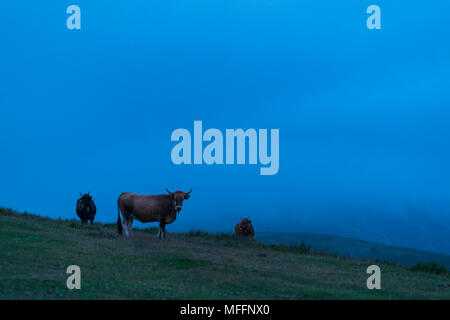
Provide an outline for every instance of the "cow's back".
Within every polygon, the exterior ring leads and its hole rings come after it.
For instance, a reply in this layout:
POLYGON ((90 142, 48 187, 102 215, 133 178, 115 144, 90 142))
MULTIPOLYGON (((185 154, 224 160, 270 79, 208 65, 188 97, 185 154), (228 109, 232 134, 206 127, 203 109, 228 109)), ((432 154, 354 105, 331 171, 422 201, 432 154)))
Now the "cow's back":
POLYGON ((118 199, 118 207, 122 213, 126 216, 127 216, 131 213, 132 209, 133 197, 134 194, 129 192, 124 192, 123 194, 122 192, 118 199))
POLYGON ((173 222, 175 219, 169 215, 170 211, 170 200, 168 195, 141 195, 127 192, 121 194, 118 200, 119 209, 126 215, 133 215, 133 217, 142 222, 149 222, 158 221, 162 218, 166 218, 166 223, 173 222))

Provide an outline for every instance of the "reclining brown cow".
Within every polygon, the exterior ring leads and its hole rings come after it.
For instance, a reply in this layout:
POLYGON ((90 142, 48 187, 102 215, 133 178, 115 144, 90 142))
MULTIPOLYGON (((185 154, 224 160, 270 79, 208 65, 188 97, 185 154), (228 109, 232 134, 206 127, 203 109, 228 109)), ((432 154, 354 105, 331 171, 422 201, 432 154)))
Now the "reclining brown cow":
POLYGON ((235 225, 235 232, 236 236, 240 236, 251 239, 254 239, 254 230, 250 220, 247 218, 243 218, 242 221, 235 225))
POLYGON ((189 199, 192 189, 188 192, 177 191, 171 192, 166 188, 168 194, 158 195, 142 195, 126 192, 121 194, 118 199, 118 218, 117 223, 118 233, 121 234, 123 229, 127 237, 133 236, 132 229, 132 225, 134 217, 135 218, 142 223, 159 221, 159 226, 158 239, 165 239, 165 225, 174 222, 182 208, 183 204, 183 201, 189 199), (122 213, 123 223, 121 222, 120 213, 122 213))

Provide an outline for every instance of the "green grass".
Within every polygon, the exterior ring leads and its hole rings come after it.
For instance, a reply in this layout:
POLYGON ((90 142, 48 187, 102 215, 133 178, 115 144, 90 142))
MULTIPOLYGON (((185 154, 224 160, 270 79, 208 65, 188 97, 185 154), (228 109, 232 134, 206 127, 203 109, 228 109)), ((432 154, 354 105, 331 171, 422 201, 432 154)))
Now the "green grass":
POLYGON ((114 224, 85 226, 74 220, 54 220, 29 214, 24 215, 5 209, 0 209, 0 299, 450 299, 449 274, 438 274, 387 263, 377 263, 382 269, 381 290, 367 290, 366 285, 366 268, 376 262, 367 260, 357 260, 331 254, 317 253, 302 246, 267 245, 259 242, 240 239, 228 234, 214 235, 199 231, 182 234, 169 233, 166 241, 156 240, 157 229, 135 230, 135 239, 125 239, 117 235, 114 224), (66 286, 66 268, 73 264, 80 266, 82 275, 81 290, 68 290, 66 286))

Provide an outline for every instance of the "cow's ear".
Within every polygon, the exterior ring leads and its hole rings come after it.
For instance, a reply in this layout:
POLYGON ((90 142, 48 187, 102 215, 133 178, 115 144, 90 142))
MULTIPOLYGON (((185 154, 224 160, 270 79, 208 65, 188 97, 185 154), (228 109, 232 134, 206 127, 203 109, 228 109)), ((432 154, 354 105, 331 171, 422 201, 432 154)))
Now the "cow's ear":
POLYGON ((185 198, 186 200, 190 198, 190 195, 189 194, 185 194, 184 196, 184 200, 185 198))
POLYGON ((169 193, 169 198, 173 200, 174 198, 174 194, 173 193, 169 193))

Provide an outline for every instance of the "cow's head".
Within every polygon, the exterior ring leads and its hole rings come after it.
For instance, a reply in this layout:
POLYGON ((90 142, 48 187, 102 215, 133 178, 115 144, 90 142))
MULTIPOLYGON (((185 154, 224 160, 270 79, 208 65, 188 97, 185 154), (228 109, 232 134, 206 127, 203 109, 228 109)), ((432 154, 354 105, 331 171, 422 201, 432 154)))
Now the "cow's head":
POLYGON ((249 218, 246 218, 242 219, 242 220, 239 225, 240 230, 245 233, 246 231, 250 230, 251 222, 252 222, 249 218))
POLYGON ((192 192, 192 188, 189 192, 185 192, 179 191, 171 192, 166 188, 167 193, 168 192, 170 200, 171 199, 174 206, 174 210, 178 213, 181 211, 183 204, 183 202, 186 198, 186 200, 190 198, 190 193, 192 192))
POLYGON ((87 208, 88 208, 93 200, 89 192, 88 193, 83 195, 80 191, 81 201, 80 205, 82 209, 87 208))

